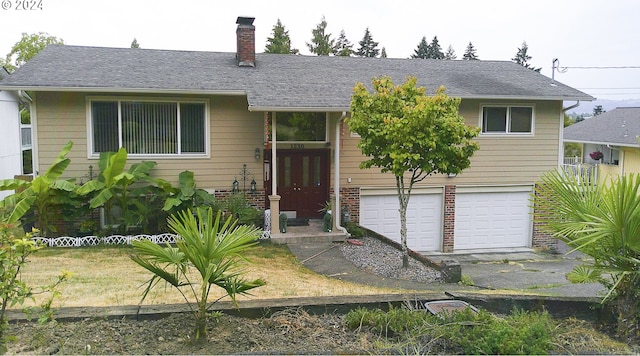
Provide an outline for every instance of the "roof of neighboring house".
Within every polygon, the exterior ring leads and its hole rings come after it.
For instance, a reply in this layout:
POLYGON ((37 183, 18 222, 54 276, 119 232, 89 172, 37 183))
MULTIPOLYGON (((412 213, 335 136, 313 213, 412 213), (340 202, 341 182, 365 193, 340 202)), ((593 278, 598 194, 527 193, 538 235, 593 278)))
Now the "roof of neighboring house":
POLYGON ((60 45, 51 45, 0 83, 0 88, 14 88, 37 91, 72 91, 172 93, 247 95, 249 110, 287 109, 317 109, 341 111, 348 110, 353 87, 357 81, 369 85, 373 77, 390 76, 397 85, 411 75, 418 77, 418 85, 423 86, 432 94, 441 84, 446 87, 448 95, 461 98, 559 100, 595 100, 591 96, 558 82, 552 84, 550 78, 510 61, 482 61, 407 59, 256 54, 256 67, 238 67, 234 53, 91 47, 60 45))
POLYGON ((640 107, 620 107, 574 124, 564 129, 564 141, 573 142, 580 142, 602 144, 610 144, 620 146, 640 146, 638 141, 640 133, 640 107))

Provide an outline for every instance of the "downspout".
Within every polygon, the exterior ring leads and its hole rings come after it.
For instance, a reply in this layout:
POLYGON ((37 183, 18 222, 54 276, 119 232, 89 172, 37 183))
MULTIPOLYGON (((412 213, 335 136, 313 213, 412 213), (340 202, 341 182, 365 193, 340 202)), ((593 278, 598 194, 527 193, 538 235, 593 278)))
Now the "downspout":
POLYGON ((346 117, 346 113, 344 110, 336 123, 335 134, 334 165, 334 184, 335 206, 332 207, 334 223, 334 227, 338 230, 344 233, 348 236, 350 236, 346 229, 340 225, 340 221, 341 217, 340 192, 340 160, 341 124, 346 117))
POLYGON ((580 103, 579 99, 576 103, 568 107, 564 108, 562 108, 562 114, 560 119, 559 132, 559 147, 558 164, 558 168, 561 168, 563 163, 564 151, 563 133, 564 125, 564 114, 569 110, 577 107, 581 104, 580 103))

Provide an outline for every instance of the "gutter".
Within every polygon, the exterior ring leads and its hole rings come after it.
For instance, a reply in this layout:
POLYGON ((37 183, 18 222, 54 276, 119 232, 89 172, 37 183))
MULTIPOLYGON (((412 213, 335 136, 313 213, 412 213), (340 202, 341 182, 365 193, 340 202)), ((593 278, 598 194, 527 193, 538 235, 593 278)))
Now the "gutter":
POLYGON ((568 107, 562 109, 562 112, 565 113, 569 110, 577 107, 580 105, 580 100, 577 100, 575 104, 568 107))

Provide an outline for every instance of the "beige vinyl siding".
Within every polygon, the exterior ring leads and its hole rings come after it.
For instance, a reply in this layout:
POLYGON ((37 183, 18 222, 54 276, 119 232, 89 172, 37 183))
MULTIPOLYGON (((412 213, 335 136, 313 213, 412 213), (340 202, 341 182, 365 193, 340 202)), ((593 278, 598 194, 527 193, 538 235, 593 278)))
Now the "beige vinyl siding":
MULTIPOLYGON (((159 98, 178 99, 204 99, 209 101, 210 139, 210 158, 161 158, 129 159, 129 164, 144 160, 155 161, 157 165, 152 172, 153 177, 160 177, 176 184, 178 180, 178 174, 185 170, 194 171, 198 187, 206 189, 229 190, 235 177, 242 169, 243 162, 247 164, 247 169, 254 174, 258 183, 258 189, 262 188, 262 155, 260 161, 255 160, 255 148, 263 149, 263 113, 248 113, 246 97, 194 96, 155 96, 159 98)), ((38 140, 40 155, 39 170, 46 170, 51 164, 64 144, 69 140, 74 141, 74 147, 68 156, 72 161, 65 173, 65 177, 79 179, 88 175, 89 165, 93 166, 95 173, 98 169, 98 159, 89 159, 87 152, 87 140, 86 95, 81 93, 49 93, 39 92, 37 96, 38 140)), ((107 92, 88 96, 108 97, 107 92)), ((132 99, 138 97, 131 94, 132 99)), ((145 94, 144 98, 152 97, 145 94)))
MULTIPOLYGON (((472 185, 478 184, 495 185, 533 183, 544 172, 557 166, 558 159, 561 101, 520 101, 516 102, 493 100, 463 100, 460 106, 460 111, 468 125, 480 126, 481 104, 534 105, 534 135, 480 135, 476 140, 481 146, 472 158, 470 167, 455 178, 449 178, 442 175, 435 175, 427 178, 420 185, 441 185, 445 184, 472 185)), ((395 186, 395 180, 390 173, 381 174, 378 167, 361 171, 358 167, 363 158, 357 146, 358 138, 351 137, 347 127, 343 136, 343 144, 341 153, 341 185, 346 187, 351 186, 395 186), (347 183, 347 178, 352 178, 351 183, 347 183)))
POLYGON ((628 147, 622 148, 624 157, 623 164, 623 168, 624 174, 629 174, 631 173, 636 174, 640 174, 640 149, 628 147))

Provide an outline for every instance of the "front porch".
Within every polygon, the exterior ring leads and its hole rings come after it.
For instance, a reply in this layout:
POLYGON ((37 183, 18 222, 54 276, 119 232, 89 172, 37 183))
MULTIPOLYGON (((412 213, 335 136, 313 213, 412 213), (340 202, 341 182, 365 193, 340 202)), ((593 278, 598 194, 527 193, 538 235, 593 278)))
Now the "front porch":
POLYGON ((339 230, 333 230, 330 232, 324 232, 324 222, 320 219, 309 219, 308 225, 300 226, 287 226, 286 233, 280 233, 276 231, 272 231, 270 237, 270 241, 276 244, 314 243, 323 242, 344 242, 347 238, 347 234, 339 230))

